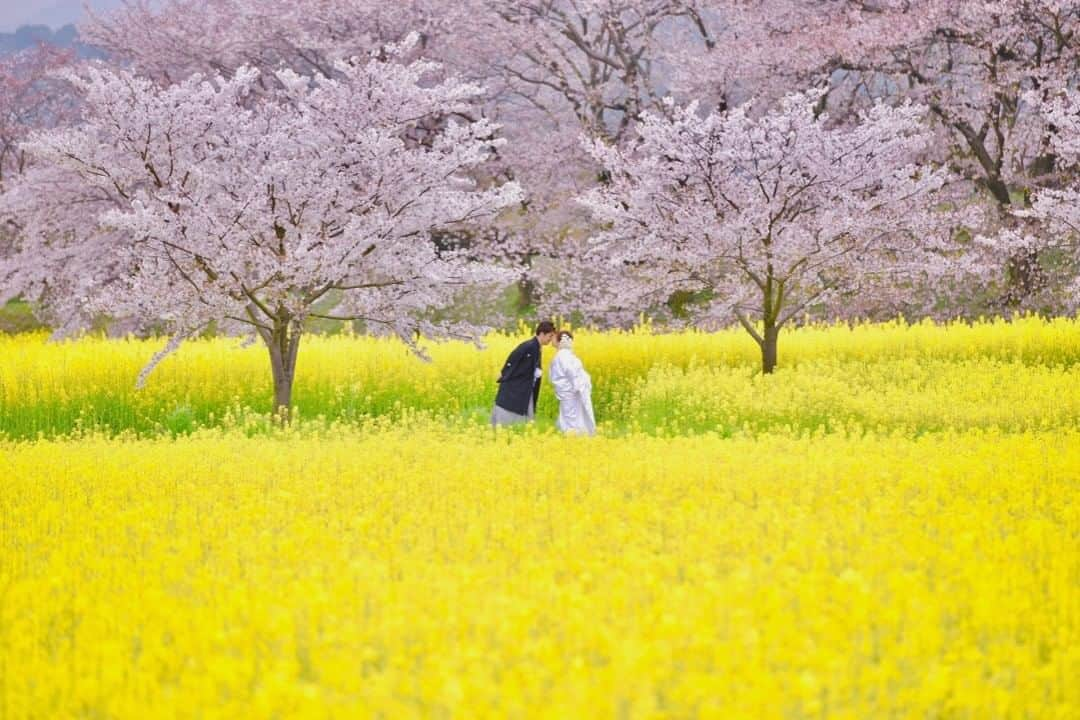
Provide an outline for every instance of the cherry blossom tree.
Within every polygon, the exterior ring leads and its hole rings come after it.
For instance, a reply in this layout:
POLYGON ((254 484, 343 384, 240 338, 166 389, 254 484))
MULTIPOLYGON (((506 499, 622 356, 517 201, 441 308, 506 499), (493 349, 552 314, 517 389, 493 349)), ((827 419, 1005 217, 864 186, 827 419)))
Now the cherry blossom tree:
POLYGON ((703 15, 722 19, 721 52, 694 55, 677 64, 673 88, 695 96, 712 96, 730 84, 733 71, 737 95, 750 89, 759 108, 779 90, 813 84, 830 89, 822 101, 834 119, 856 120, 859 110, 880 99, 913 101, 929 107, 928 120, 938 133, 936 161, 948 164, 954 178, 947 196, 951 204, 983 207, 982 217, 971 214, 970 233, 997 236, 1003 229, 1030 242, 1002 260, 993 275, 979 278, 995 287, 993 303, 981 310, 1000 311, 1044 306, 1052 294, 1048 263, 1055 262, 1054 239, 1042 232, 1035 218, 1015 211, 1027 206, 1034 188, 1059 181, 1045 123, 1021 98, 1027 91, 1045 95, 1075 82, 1080 63, 1080 5, 1077 0, 781 0, 733 3, 722 0, 701 0, 703 15))
MULTIPOLYGON (((398 41, 417 30, 420 40, 410 47, 410 55, 434 58, 450 71, 488 86, 488 92, 474 97, 471 107, 460 106, 457 112, 466 120, 501 115, 492 108, 490 85, 498 80, 490 71, 489 47, 476 39, 477 29, 494 6, 485 0, 467 0, 454 4, 431 0, 404 0, 392 3, 365 0, 167 0, 160 2, 127 0, 118 11, 93 14, 81 30, 90 41, 137 69, 139 73, 162 82, 181 80, 195 73, 231 73, 244 64, 261 69, 259 93, 281 87, 276 71, 284 66, 302 75, 334 75, 335 61, 398 41)), ((525 241, 521 223, 502 222, 497 225, 487 222, 478 226, 463 225, 441 230, 432 240, 436 245, 467 248, 474 257, 515 267, 526 298, 531 287, 528 265, 536 249, 525 241)), ((484 167, 475 170, 477 178, 511 180, 524 174, 509 169, 508 154, 514 152, 509 144, 496 149, 484 167)), ((416 138, 433 137, 439 128, 416 127, 416 138)), ((426 119, 433 123, 445 122, 445 117, 433 115, 426 119)))
POLYGON ((542 313, 561 311, 559 297, 543 291, 546 286, 564 281, 552 275, 552 268, 564 267, 582 252, 592 221, 574 199, 596 185, 602 170, 582 148, 579 139, 582 133, 620 145, 633 137, 635 124, 645 110, 661 111, 671 73, 667 58, 673 46, 686 47, 685 55, 707 51, 712 38, 695 2, 683 0, 474 0, 473 21, 483 32, 464 33, 443 43, 484 77, 494 96, 485 110, 502 123, 511 142, 499 158, 499 169, 507 176, 519 180, 530 191, 526 209, 505 232, 512 240, 498 244, 496 255, 518 271, 522 303, 538 302, 542 313))
POLYGON ((70 97, 63 84, 50 76, 53 71, 70 63, 72 59, 72 53, 45 46, 40 46, 0 59, 0 188, 8 178, 21 172, 27 167, 27 156, 19 145, 36 128, 52 126, 70 118, 70 97))
MULTIPOLYGON (((116 286, 128 270, 120 254, 111 250, 123 245, 123 235, 96 220, 107 211, 123 208, 125 201, 114 188, 87 184, 78 173, 67 167, 34 161, 19 175, 11 180, 0 197, 0 217, 4 218, 10 241, 7 252, 0 256, 0 303, 20 297, 30 302, 36 316, 52 328, 54 339, 66 337, 86 328, 102 317, 99 307, 89 302, 90 296, 116 286)), ((104 313, 114 319, 115 331, 129 331, 139 328, 133 317, 117 317, 117 310, 104 313)))
MULTIPOLYGON (((195 73, 228 75, 244 64, 262 71, 248 99, 283 90, 276 69, 285 66, 304 76, 336 76, 336 62, 419 30, 421 37, 409 57, 426 56, 486 85, 489 91, 458 110, 463 121, 487 117, 501 123, 510 142, 496 149, 473 176, 485 183, 495 179, 517 180, 530 190, 521 212, 505 213, 497 224, 460 225, 450 233, 476 257, 495 258, 516 267, 525 303, 552 267, 561 292, 543 303, 543 310, 561 311, 568 292, 592 293, 602 286, 579 263, 587 258, 593 219, 572 200, 606 179, 606 173, 578 143, 582 133, 622 148, 636 141, 637 123, 646 112, 672 118, 663 96, 700 99, 700 108, 726 110, 752 99, 751 113, 764 114, 791 88, 824 87, 817 110, 829 109, 830 122, 856 123, 873 101, 912 99, 930 108, 925 121, 937 133, 934 160, 952 169, 949 203, 990 208, 971 229, 996 238, 1004 226, 1030 242, 1005 260, 1004 308, 1049 291, 1038 245, 1050 242, 1034 219, 1011 211, 1026 205, 1033 190, 1055 177, 1045 121, 1019 101, 1022 91, 1057 88, 1076 69, 1076 0, 769 0, 463 0, 455 4, 431 0, 126 0, 121 11, 93 17, 82 30, 89 39, 148 77, 164 82, 181 80, 195 73)), ((435 126, 416 129, 415 138, 438 136, 443 116, 428 118, 435 126)))
MULTIPOLYGON (((853 108, 877 96, 905 97, 926 105, 941 136, 938 159, 949 163, 955 177, 967 179, 966 186, 989 211, 972 230, 992 235, 1001 229, 1031 241, 1004 261, 997 274, 1004 279, 997 309, 1026 307, 1046 295, 1048 276, 1041 245, 1052 254, 1054 241, 1023 213, 1013 212, 1028 205, 1031 192, 1046 181, 1055 181, 1055 157, 1048 149, 1048 127, 1021 97, 1032 92, 1041 97, 1075 81, 1080 62, 1080 2, 1073 0, 853 0, 810 4, 817 16, 795 45, 812 50, 837 81, 829 102, 836 113, 841 105, 853 108)), ((972 196, 964 197, 965 184, 956 184, 953 202, 971 202, 972 196)))
POLYGON ((410 31, 420 32, 423 43, 417 49, 462 73, 485 81, 494 97, 554 121, 568 113, 575 118, 574 137, 584 128, 595 136, 622 137, 643 109, 657 107, 664 78, 658 76, 657 64, 662 63, 665 43, 684 37, 674 30, 692 30, 692 43, 704 49, 712 42, 697 3, 686 0, 467 0, 452 4, 429 0, 405 0, 393 3, 365 0, 126 0, 119 11, 92 14, 81 30, 88 41, 133 65, 143 75, 172 82, 194 73, 229 72, 243 64, 274 71, 283 64, 302 74, 330 74, 333 61, 387 43, 398 42, 410 31))
MULTIPOLYGON (((334 60, 401 38, 410 28, 419 30, 423 39, 417 50, 467 77, 484 82, 490 93, 467 111, 470 118, 489 116, 501 124, 509 141, 482 171, 486 175, 520 181, 530 192, 522 211, 496 227, 463 228, 458 241, 480 257, 492 258, 516 269, 524 305, 532 302, 545 265, 543 257, 565 258, 581 250, 580 241, 587 237, 590 219, 573 200, 596 183, 600 170, 579 145, 581 132, 617 143, 626 142, 643 110, 664 111, 660 100, 674 77, 675 65, 711 49, 726 20, 709 4, 695 0, 463 0, 457 3, 422 0, 389 3, 366 0, 127 0, 121 11, 93 16, 82 30, 89 40, 153 78, 176 81, 196 72, 230 72, 244 63, 264 70, 263 82, 274 87, 276 68, 283 64, 302 74, 329 73, 334 60)), ((711 5, 742 6, 735 0, 711 5)))
POLYGON ((663 63, 665 42, 676 38, 675 29, 694 29, 698 36, 689 42, 704 50, 712 40, 695 4, 681 0, 590 0, 569 2, 552 0, 517 0, 513 2, 484 2, 489 11, 484 20, 498 41, 485 53, 508 92, 552 119, 570 111, 577 130, 615 142, 631 133, 632 125, 644 110, 658 108, 664 92, 663 63))
POLYGON ((28 156, 20 145, 35 128, 54 126, 68 116, 62 84, 50 77, 50 72, 68 63, 71 58, 70 54, 45 46, 35 48, 0 58, 0 191, 28 168, 28 156))
MULTIPOLYGON (((53 323, 79 316, 76 305, 70 300, 77 295, 73 288, 62 289, 63 281, 52 279, 51 256, 23 257, 15 263, 27 225, 35 215, 26 206, 47 204, 50 196, 41 194, 41 190, 55 188, 55 182, 41 183, 39 192, 23 194, 18 189, 29 185, 27 178, 47 171, 35 166, 23 143, 33 131, 66 125, 77 120, 79 111, 77 99, 70 85, 53 74, 58 70, 70 66, 74 59, 72 52, 42 45, 0 59, 0 305, 20 296, 32 301, 31 307, 40 319, 53 323)), ((56 208, 56 212, 37 216, 40 220, 54 225, 65 222, 63 210, 56 208)), ((85 196, 72 197, 78 211, 70 220, 84 222, 85 196)))
MULTIPOLYGON (((369 331, 394 333, 420 354, 419 337, 477 337, 481 329, 465 323, 433 320, 433 313, 464 287, 499 279, 498 272, 466 262, 455 252, 441 252, 427 239, 436 228, 478 221, 521 199, 515 183, 479 187, 469 174, 501 144, 488 120, 462 121, 459 115, 484 91, 478 85, 441 77, 441 68, 427 61, 401 62, 411 45, 386 48, 369 60, 335 61, 332 77, 306 77, 286 69, 275 74, 273 92, 262 71, 243 66, 230 76, 195 76, 166 87, 130 72, 91 68, 70 77, 86 98, 86 121, 80 127, 37 135, 27 147, 46 164, 80 179, 89 194, 117 200, 117 206, 87 220, 111 231, 112 245, 101 244, 102 234, 89 232, 70 239, 72 246, 120 257, 125 269, 117 282, 88 288, 87 304, 102 311, 157 321, 173 333, 168 345, 143 370, 139 383, 161 358, 208 325, 262 340, 270 355, 276 409, 285 413, 291 405, 293 381, 304 320, 312 316, 364 321, 369 331), (418 142, 418 126, 439 129, 418 142), (431 125, 434 116, 452 119, 431 125)), ((31 236, 22 253, 30 256, 54 240, 46 231, 31 236)))
MULTIPOLYGON (((1072 0, 999 0, 991 2, 954 3, 940 19, 940 24, 922 42, 891 48, 890 60, 870 62, 871 69, 888 72, 908 86, 907 94, 928 105, 933 117, 950 136, 954 171, 970 180, 993 209, 982 229, 1000 228, 1032 237, 1043 236, 1046 251, 1055 242, 1011 210, 1026 206, 1032 189, 1038 186, 1054 168, 1054 158, 1047 150, 1047 129, 1038 113, 1032 113, 1021 99, 1025 92, 1047 93, 1070 82, 1080 67, 1080 4, 1072 0)), ((1047 286, 1045 252, 1036 244, 1018 250, 1004 263, 1007 278, 1002 297, 1005 306, 1022 307, 1036 299, 1047 286)))
POLYGON ((1070 87, 1055 94, 1033 91, 1025 98, 1039 113, 1050 129, 1048 150, 1054 155, 1059 183, 1042 187, 1033 193, 1030 207, 1014 211, 1023 218, 1035 221, 1049 230, 1038 236, 1014 227, 1007 228, 997 235, 980 237, 979 242, 989 250, 989 256, 1006 254, 1012 256, 1036 250, 1054 255, 1051 267, 1046 270, 1047 276, 1046 286, 1065 301, 1061 303, 1073 311, 1080 305, 1080 93, 1070 87))
POLYGON ((263 70, 259 83, 274 86, 278 85, 274 72, 285 66, 300 74, 334 75, 334 62, 402 41, 411 33, 420 34, 412 52, 426 51, 436 39, 463 28, 469 5, 460 6, 432 0, 399 0, 390 4, 379 0, 124 0, 120 8, 106 12, 90 11, 80 30, 85 40, 132 66, 138 73, 164 83, 182 80, 194 74, 231 73, 244 64, 263 70))
POLYGON ((815 114, 819 93, 789 94, 775 110, 756 118, 749 105, 701 116, 696 105, 670 107, 668 117, 648 113, 638 130, 640 141, 633 148, 619 148, 594 140, 590 153, 606 168, 611 179, 583 199, 605 228, 595 239, 591 258, 611 280, 588 299, 616 312, 637 314, 660 304, 675 290, 689 290, 703 296, 694 318, 700 325, 737 320, 761 347, 763 372, 772 372, 777 362, 777 339, 783 327, 809 311, 834 312, 868 300, 876 288, 948 270, 947 245, 926 239, 922 234, 933 227, 934 219, 922 211, 931 193, 942 185, 944 172, 911 164, 932 137, 922 120, 923 110, 908 104, 896 108, 874 105, 853 128, 832 128, 827 116, 815 114))

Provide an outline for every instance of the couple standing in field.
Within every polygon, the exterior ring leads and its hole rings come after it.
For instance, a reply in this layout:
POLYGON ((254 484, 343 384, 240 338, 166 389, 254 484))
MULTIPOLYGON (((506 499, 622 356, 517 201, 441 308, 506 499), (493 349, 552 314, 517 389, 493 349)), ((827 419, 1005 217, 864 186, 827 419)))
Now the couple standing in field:
POLYGON ((549 369, 550 379, 559 402, 559 414, 555 425, 564 433, 594 435, 595 421, 591 398, 591 380, 580 359, 573 353, 573 336, 569 331, 556 329, 551 321, 542 321, 537 325, 534 337, 522 343, 509 354, 498 380, 499 385, 491 420, 493 426, 508 425, 533 421, 543 372, 541 366, 541 346, 554 344, 558 349, 549 369))

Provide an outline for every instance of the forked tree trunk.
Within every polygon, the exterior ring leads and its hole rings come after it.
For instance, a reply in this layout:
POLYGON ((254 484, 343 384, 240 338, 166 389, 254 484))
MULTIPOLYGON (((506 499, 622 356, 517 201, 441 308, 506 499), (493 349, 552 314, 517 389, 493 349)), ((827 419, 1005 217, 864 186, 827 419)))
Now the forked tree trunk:
POLYGON ((771 375, 777 364, 777 349, 779 332, 784 322, 780 313, 784 300, 783 283, 776 283, 772 275, 772 269, 770 264, 768 277, 763 287, 762 324, 761 331, 742 311, 736 310, 736 318, 761 349, 762 363, 762 373, 771 375))
POLYGON ((286 321, 276 324, 272 332, 267 331, 260 333, 268 349, 271 363, 274 389, 274 413, 284 423, 288 423, 291 418, 292 392, 299 344, 302 329, 298 324, 286 321))
POLYGON ((773 321, 766 320, 763 331, 759 331, 745 315, 738 313, 737 318, 758 345, 761 351, 763 373, 768 374, 773 372, 777 363, 777 349, 780 327, 773 321))

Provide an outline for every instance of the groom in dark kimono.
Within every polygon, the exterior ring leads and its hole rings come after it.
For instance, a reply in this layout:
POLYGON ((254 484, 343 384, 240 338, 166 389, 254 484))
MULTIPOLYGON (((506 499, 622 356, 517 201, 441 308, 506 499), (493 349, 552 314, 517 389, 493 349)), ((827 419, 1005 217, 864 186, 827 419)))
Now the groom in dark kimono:
POLYGON ((537 326, 534 337, 520 344, 509 355, 498 380, 499 386, 492 415, 492 426, 514 424, 529 421, 533 419, 540 386, 541 370, 541 346, 552 343, 556 335, 555 327, 551 321, 542 321, 537 326))

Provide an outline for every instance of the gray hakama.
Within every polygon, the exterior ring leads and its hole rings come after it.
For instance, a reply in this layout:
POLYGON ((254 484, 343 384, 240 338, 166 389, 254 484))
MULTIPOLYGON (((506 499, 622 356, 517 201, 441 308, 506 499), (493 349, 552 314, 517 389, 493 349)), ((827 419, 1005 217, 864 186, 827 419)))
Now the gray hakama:
POLYGON ((518 424, 533 421, 535 412, 533 399, 530 397, 528 408, 527 415, 518 414, 505 409, 496 404, 493 408, 491 419, 492 426, 505 426, 518 424))

